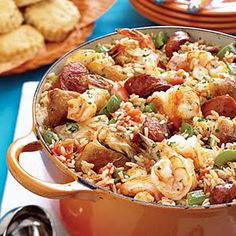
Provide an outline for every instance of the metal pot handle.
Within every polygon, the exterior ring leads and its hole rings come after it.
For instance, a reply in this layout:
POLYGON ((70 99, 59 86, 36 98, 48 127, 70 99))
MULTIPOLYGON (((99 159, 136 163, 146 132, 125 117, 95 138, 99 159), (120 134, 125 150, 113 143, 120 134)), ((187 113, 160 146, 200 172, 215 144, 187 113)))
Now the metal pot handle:
MULTIPOLYGON (((7 155, 7 161, 8 167, 11 173, 19 183, 32 192, 36 194, 44 197, 57 199, 71 197, 78 197, 78 195, 90 194, 94 191, 89 190, 79 183, 76 177, 74 177, 74 181, 64 184, 49 183, 45 181, 39 179, 33 176, 26 172, 19 162, 20 154, 24 152, 28 152, 37 151, 42 149, 41 143, 38 141, 32 142, 32 135, 34 136, 33 132, 31 132, 26 136, 18 139, 11 144, 8 150, 7 155)), ((82 196, 83 199, 92 198, 91 197, 82 196)))

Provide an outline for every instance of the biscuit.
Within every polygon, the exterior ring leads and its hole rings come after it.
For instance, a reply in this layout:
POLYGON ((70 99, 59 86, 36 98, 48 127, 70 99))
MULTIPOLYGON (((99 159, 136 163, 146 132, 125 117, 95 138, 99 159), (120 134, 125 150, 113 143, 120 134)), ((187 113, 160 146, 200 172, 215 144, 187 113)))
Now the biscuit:
POLYGON ((1 0, 0 3, 0 34, 6 33, 10 32, 21 25, 23 21, 23 17, 21 13, 18 9, 14 1, 12 0, 1 0))
POLYGON ((37 3, 38 2, 43 0, 15 0, 16 5, 19 7, 23 7, 27 6, 31 4, 37 3))
POLYGON ((23 25, 21 26, 15 30, 7 34, 0 35, 0 63, 5 63, 15 61, 13 62, 20 61, 24 61, 28 60, 32 58, 41 50, 45 49, 44 39, 42 35, 37 30, 32 27, 28 25, 23 25))
POLYGON ((47 41, 54 42, 59 42, 65 39, 69 33, 73 30, 77 23, 80 17, 80 14, 76 6, 71 1, 67 0, 44 0, 44 1, 37 3, 27 7, 25 11, 25 18, 27 23, 32 25, 40 31, 44 36, 47 41))

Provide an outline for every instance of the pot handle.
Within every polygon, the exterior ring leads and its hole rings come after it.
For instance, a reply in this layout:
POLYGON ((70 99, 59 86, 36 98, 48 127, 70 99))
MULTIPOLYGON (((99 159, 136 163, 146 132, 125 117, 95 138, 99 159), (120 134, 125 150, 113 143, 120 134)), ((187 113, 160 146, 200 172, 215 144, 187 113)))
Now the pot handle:
MULTIPOLYGON (((82 194, 82 195, 87 194, 91 195, 92 191, 86 188, 78 182, 78 180, 74 178, 74 181, 64 184, 49 183, 39 179, 33 176, 26 172, 19 162, 20 156, 21 153, 26 152, 38 151, 42 149, 41 142, 37 141, 32 142, 32 136, 34 137, 33 132, 29 132, 31 133, 26 136, 18 139, 11 144, 8 150, 7 155, 7 161, 8 167, 11 173, 19 183, 32 192, 36 194, 44 197, 57 199, 71 197, 77 197, 82 194)), ((92 197, 91 196, 80 196, 84 199, 88 199, 92 197)))

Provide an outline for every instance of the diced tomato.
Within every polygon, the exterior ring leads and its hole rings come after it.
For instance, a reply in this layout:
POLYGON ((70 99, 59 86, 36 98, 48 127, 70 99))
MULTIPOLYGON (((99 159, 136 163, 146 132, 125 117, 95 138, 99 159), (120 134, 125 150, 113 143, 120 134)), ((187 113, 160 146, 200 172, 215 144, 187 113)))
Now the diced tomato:
POLYGON ((133 109, 129 111, 128 110, 127 115, 129 115, 133 121, 137 122, 141 122, 141 117, 139 116, 143 113, 138 109, 133 109))
POLYGON ((117 83, 115 84, 114 85, 111 91, 112 95, 113 94, 119 95, 122 100, 127 101, 128 101, 129 97, 129 95, 125 88, 121 85, 117 83))
POLYGON ((74 151, 74 144, 70 144, 63 146, 65 150, 65 153, 62 153, 61 150, 61 146, 57 143, 56 142, 52 148, 53 153, 57 156, 63 155, 66 158, 71 158, 74 151))
POLYGON ((198 177, 198 180, 202 180, 205 176, 207 173, 208 175, 210 171, 207 169, 203 169, 202 171, 201 169, 198 177))
POLYGON ((101 174, 102 174, 104 170, 108 170, 108 174, 107 175, 108 177, 112 177, 111 173, 110 172, 110 171, 113 166, 113 164, 109 163, 107 165, 99 169, 98 173, 101 174))
POLYGON ((55 143, 51 149, 54 154, 58 156, 62 155, 61 154, 61 151, 59 146, 58 143, 55 143))
POLYGON ((67 158, 71 158, 74 150, 74 146, 73 143, 68 145, 67 145, 64 147, 65 149, 66 154, 64 156, 67 158))
POLYGON ((167 79, 167 82, 171 84, 172 85, 179 85, 183 83, 184 83, 184 81, 183 77, 178 76, 174 76, 172 77, 167 79))
POLYGON ((119 122, 118 120, 116 124, 118 125, 116 126, 124 126, 125 124, 125 122, 121 120, 119 122))
POLYGON ((77 152, 79 153, 84 149, 85 145, 75 144, 76 146, 75 147, 77 152))
POLYGON ((173 116, 170 116, 169 120, 172 122, 174 127, 176 131, 179 131, 180 128, 182 123, 182 118, 172 115, 173 116))

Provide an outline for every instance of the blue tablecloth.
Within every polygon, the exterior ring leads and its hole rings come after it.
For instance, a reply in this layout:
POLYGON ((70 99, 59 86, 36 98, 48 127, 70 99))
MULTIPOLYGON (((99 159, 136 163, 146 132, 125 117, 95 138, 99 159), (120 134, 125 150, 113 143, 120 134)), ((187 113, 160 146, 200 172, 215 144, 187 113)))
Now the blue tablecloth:
MULTIPOLYGON (((4 189, 5 182, 7 170, 6 163, 6 154, 8 147, 12 141, 13 137, 16 119, 18 111, 19 100, 20 100, 22 84, 26 81, 39 81, 49 66, 45 66, 41 68, 30 72, 19 75, 0 77, 0 202, 1 202, 4 189)), ((92 39, 114 31, 116 28, 129 27, 139 27, 143 26, 156 25, 141 16, 135 11, 127 0, 117 0, 117 2, 96 22, 96 26, 93 33, 89 39, 92 39)))

